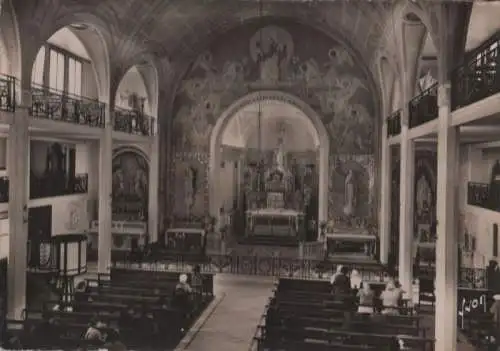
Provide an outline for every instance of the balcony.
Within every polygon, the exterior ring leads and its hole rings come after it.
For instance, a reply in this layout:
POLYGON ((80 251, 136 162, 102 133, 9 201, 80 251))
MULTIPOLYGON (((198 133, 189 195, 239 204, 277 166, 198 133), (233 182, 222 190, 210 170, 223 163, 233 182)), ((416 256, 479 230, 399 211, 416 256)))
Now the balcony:
POLYGON ((460 66, 453 71, 451 76, 452 102, 452 111, 479 101, 490 96, 500 92, 500 75, 498 74, 500 63, 500 33, 497 33, 495 36, 485 42, 478 48, 466 56, 465 63, 460 66))
POLYGON ((438 111, 437 96, 438 84, 436 83, 416 96, 410 101, 408 105, 409 111, 409 127, 413 128, 433 120, 438 117, 438 111))
POLYGON ((7 177, 3 176, 5 177, 0 177, 0 203, 8 203, 9 201, 9 181, 8 177, 7 177))
POLYGON ((492 196, 489 184, 484 183, 472 182, 468 182, 467 200, 469 205, 475 206, 494 211, 500 212, 500 196, 492 196))
POLYGON ((87 193, 88 189, 88 174, 78 174, 71 178, 64 175, 46 175, 38 177, 31 173, 30 178, 30 199, 38 199, 43 198, 87 193))
POLYGON ((5 75, 0 75, 0 111, 13 112, 15 111, 16 103, 16 79, 13 77, 5 75))
POLYGON ((392 137, 400 134, 401 132, 401 110, 398 110, 393 113, 387 118, 387 137, 392 137))
POLYGON ((133 110, 129 110, 116 107, 114 113, 113 123, 113 127, 115 131, 122 132, 135 135, 146 136, 153 136, 155 132, 155 118, 147 115, 139 111, 133 110))
POLYGON ((31 91, 32 95, 32 105, 30 111, 30 115, 35 118, 45 119, 99 128, 103 128, 105 119, 105 104, 93 99, 86 98, 81 96, 75 96, 67 94, 63 92, 53 90, 46 87, 33 86, 31 91))

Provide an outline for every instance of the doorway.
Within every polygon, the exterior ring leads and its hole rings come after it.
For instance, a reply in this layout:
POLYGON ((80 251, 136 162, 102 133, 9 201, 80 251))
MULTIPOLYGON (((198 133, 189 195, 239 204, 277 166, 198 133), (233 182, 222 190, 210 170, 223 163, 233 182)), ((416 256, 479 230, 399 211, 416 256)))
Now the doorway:
POLYGON ((34 207, 29 208, 28 213, 28 240, 38 239, 39 240, 48 240, 52 235, 52 208, 51 204, 46 206, 34 207))

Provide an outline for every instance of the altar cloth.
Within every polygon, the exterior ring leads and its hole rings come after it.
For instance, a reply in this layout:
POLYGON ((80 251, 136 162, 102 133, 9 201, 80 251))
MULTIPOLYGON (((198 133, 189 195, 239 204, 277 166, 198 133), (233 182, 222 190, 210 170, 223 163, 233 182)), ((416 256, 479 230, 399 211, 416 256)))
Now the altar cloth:
POLYGON ((289 217, 293 217, 301 215, 303 215, 303 213, 292 209, 270 208, 264 208, 262 209, 248 210, 246 211, 247 215, 256 216, 274 216, 289 217))

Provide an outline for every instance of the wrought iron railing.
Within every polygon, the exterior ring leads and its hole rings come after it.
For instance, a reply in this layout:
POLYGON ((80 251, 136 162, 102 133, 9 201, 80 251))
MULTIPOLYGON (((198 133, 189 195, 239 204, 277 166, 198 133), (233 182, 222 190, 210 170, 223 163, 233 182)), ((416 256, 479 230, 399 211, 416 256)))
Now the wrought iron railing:
POLYGON ((473 206, 477 206, 483 208, 495 211, 500 211, 500 194, 494 196, 490 190, 489 184, 476 182, 468 182, 467 196, 468 204, 473 206))
POLYGON ((4 177, 0 177, 0 203, 5 203, 9 201, 9 178, 5 176, 4 177))
POLYGON ((31 91, 32 93, 32 105, 30 111, 31 116, 35 118, 47 119, 100 128, 104 127, 105 117, 105 104, 96 100, 80 96, 76 96, 44 87, 38 86, 33 86, 31 91))
POLYGON ((36 199, 50 197, 70 195, 87 193, 88 189, 88 174, 77 174, 71 178, 64 176, 60 177, 51 175, 46 175, 38 177, 31 173, 30 178, 30 199, 36 199))
POLYGON ((4 75, 0 75, 0 111, 14 112, 16 105, 16 78, 11 76, 4 75))
POLYGON ((408 105, 409 111, 409 127, 412 128, 421 125, 437 118, 438 116, 438 106, 437 102, 438 86, 437 82, 427 89, 423 91, 412 99, 410 101, 408 105))
POLYGON ((150 136, 154 135, 155 131, 155 127, 156 119, 141 112, 132 110, 128 110, 117 107, 115 107, 113 122, 113 126, 114 130, 131 134, 146 136, 150 136))
POLYGON ((390 137, 398 135, 401 133, 401 110, 397 110, 388 117, 386 122, 387 124, 387 137, 390 137))
POLYGON ((494 94, 500 92, 500 76, 499 71, 500 67, 500 33, 489 40, 483 43, 479 48, 468 54, 464 63, 453 71, 451 75, 451 86, 452 92, 451 96, 452 102, 451 110, 455 110, 481 100, 494 94))

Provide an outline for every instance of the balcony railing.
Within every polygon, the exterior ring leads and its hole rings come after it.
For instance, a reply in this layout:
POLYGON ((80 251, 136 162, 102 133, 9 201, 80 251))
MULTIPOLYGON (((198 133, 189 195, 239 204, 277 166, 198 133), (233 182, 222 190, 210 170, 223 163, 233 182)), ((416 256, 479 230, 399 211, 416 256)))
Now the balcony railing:
POLYGON ((411 100, 410 101, 408 106, 409 110, 409 127, 412 128, 421 125, 437 118, 438 116, 437 96, 438 84, 436 83, 430 87, 422 92, 411 100))
POLYGON ((401 110, 397 110, 387 118, 387 137, 390 137, 398 135, 401 133, 401 110))
POLYGON ((63 92, 53 90, 46 87, 32 87, 32 106, 30 111, 31 117, 45 119, 101 128, 104 127, 105 115, 105 104, 93 99, 85 98, 87 97, 69 95, 63 92))
POLYGON ((52 175, 46 175, 38 177, 31 173, 30 178, 30 199, 36 199, 50 197, 78 194, 85 194, 88 190, 88 174, 77 174, 72 179, 66 176, 52 175))
POLYGON ((16 79, 13 77, 5 75, 0 75, 0 111, 14 112, 16 105, 16 79))
POLYGON ((452 111, 481 100, 492 95, 500 92, 500 76, 499 71, 500 67, 500 34, 496 36, 482 44, 479 48, 475 50, 469 55, 464 64, 460 66, 453 71, 451 76, 452 102, 452 111))
POLYGON ((157 120, 139 111, 129 110, 124 109, 116 107, 114 112, 113 127, 115 131, 123 132, 131 134, 146 136, 150 136, 154 135, 155 131, 155 121, 157 120))
POLYGON ((469 182, 468 185, 467 199, 469 205, 476 206, 487 209, 500 212, 500 196, 494 196, 490 190, 489 184, 483 183, 473 182, 469 182))
POLYGON ((8 177, 4 176, 5 177, 0 177, 0 203, 5 203, 9 201, 9 181, 8 177))

